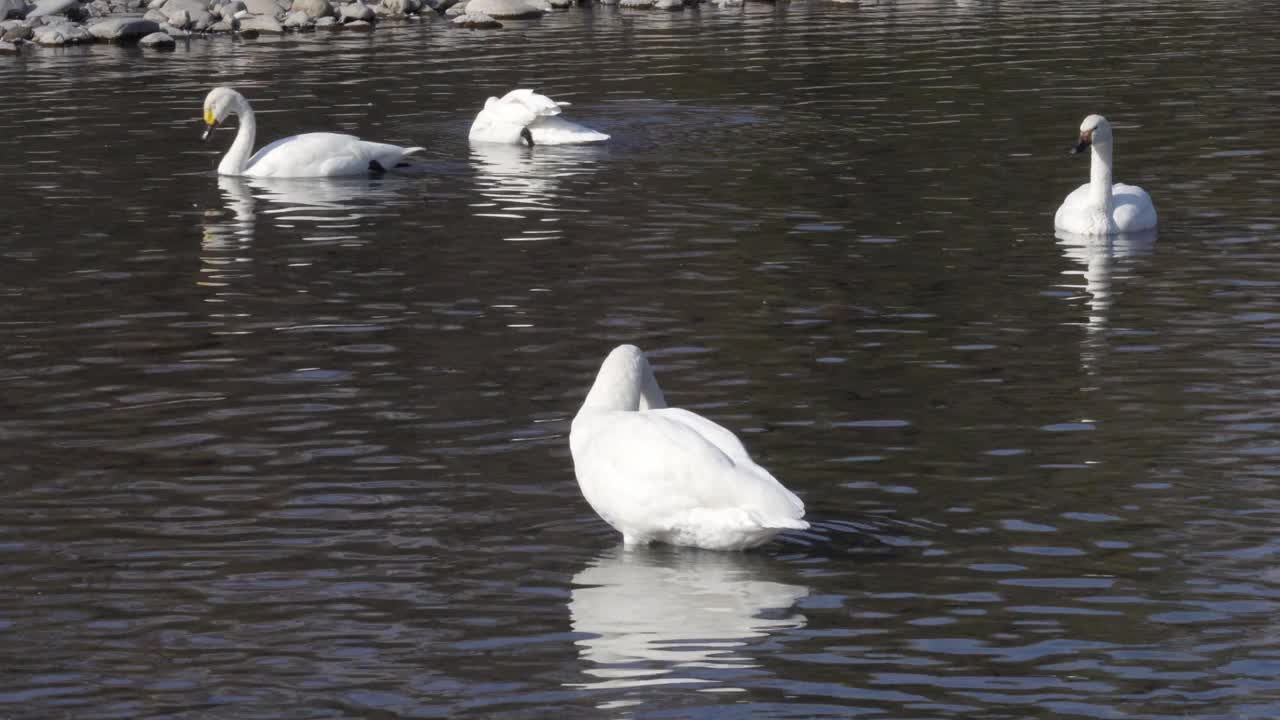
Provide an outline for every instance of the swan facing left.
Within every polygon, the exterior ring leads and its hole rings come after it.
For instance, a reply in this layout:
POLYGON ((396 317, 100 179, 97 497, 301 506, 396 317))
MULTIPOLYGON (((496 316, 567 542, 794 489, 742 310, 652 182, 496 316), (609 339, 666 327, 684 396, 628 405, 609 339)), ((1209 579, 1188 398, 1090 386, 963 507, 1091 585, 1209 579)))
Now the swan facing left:
POLYGON ((230 87, 216 87, 205 97, 203 115, 207 127, 202 138, 207 141, 215 129, 232 114, 238 116, 238 128, 235 139, 217 169, 219 175, 287 178, 348 176, 378 174, 406 165, 409 155, 425 150, 420 147, 408 147, 365 141, 348 134, 319 132, 294 135, 272 142, 253 154, 256 129, 254 113, 245 97, 230 87))
POLYGON ((806 529, 803 502, 753 460, 733 432, 691 411, 668 407, 648 361, 638 347, 623 344, 609 353, 571 426, 570 445, 577 480, 585 499, 602 519, 622 534, 625 545, 659 542, 718 550, 739 550, 762 545, 784 529, 806 529))

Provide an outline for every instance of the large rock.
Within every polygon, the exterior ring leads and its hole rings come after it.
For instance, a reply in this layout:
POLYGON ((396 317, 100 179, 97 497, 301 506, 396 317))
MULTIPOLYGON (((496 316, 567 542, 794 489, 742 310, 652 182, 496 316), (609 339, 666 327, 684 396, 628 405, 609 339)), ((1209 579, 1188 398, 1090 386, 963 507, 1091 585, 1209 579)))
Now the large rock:
POLYGON ((212 33, 229 33, 234 29, 231 22, 227 20, 219 20, 209 25, 205 30, 205 32, 212 33))
MULTIPOLYGON (((182 27, 197 31, 205 31, 214 21, 212 15, 206 10, 193 11, 183 10, 182 12, 187 12, 191 21, 186 25, 182 27)), ((171 16, 170 22, 173 23, 173 17, 171 16)))
POLYGON ((524 0, 470 0, 467 5, 467 13, 487 15, 495 19, 520 19, 541 17, 546 11, 546 7, 541 3, 524 0))
POLYGON ((210 11, 215 17, 227 19, 233 19, 237 14, 244 13, 249 13, 242 0, 231 0, 233 1, 210 6, 210 11))
POLYGON ((339 7, 338 12, 339 16, 344 22, 359 21, 370 21, 374 19, 376 15, 373 10, 363 3, 357 0, 357 2, 345 4, 339 7))
POLYGON ((503 27, 502 23, 490 16, 482 13, 465 12, 453 18, 452 22, 455 26, 472 29, 495 29, 503 27))
POLYGON ((140 17, 113 17, 88 26, 88 31, 97 39, 102 41, 126 43, 135 42, 145 36, 159 31, 159 24, 153 21, 144 19, 140 17))
POLYGON ((306 12, 299 10, 294 10, 287 14, 282 22, 282 26, 287 29, 301 30, 309 28, 314 25, 314 19, 308 16, 306 12))
POLYGON ((33 37, 34 33, 33 28, 23 25, 18 25, 5 30, 0 36, 0 40, 11 43, 29 40, 33 37))
POLYGON ((275 16, 282 13, 284 9, 274 0, 243 0, 245 6, 249 13, 259 15, 275 16))
POLYGON ((293 0, 291 8, 291 12, 304 12, 309 18, 314 19, 333 15, 333 8, 328 0, 293 0))
POLYGON ((285 31, 281 23, 274 16, 266 15, 250 15, 239 20, 239 29, 242 33, 251 32, 275 34, 283 34, 285 31))
POLYGON ((27 19, 51 15, 63 15, 67 14, 76 15, 80 14, 80 5, 79 0, 38 0, 34 9, 30 10, 27 14, 27 19))
POLYGON ((32 41, 38 44, 48 46, 58 46, 93 42, 95 38, 87 29, 82 26, 65 21, 61 23, 41 26, 33 29, 32 41))
POLYGON ((377 8, 380 14, 396 16, 417 13, 421 8, 421 3, 417 0, 384 0, 377 8))
POLYGON ((173 37, 163 32, 156 32, 147 35, 139 40, 139 45, 147 48, 156 49, 172 49, 176 47, 176 42, 173 37))
POLYGON ((0 54, 13 53, 18 53, 18 48, 14 43, 6 41, 0 40, 0 54))
POLYGON ((153 21, 159 24, 165 23, 169 21, 168 16, 163 11, 156 9, 149 9, 143 14, 143 19, 153 21))
POLYGON ((11 18, 25 18, 30 9, 25 0, 0 0, 0 21, 11 18))

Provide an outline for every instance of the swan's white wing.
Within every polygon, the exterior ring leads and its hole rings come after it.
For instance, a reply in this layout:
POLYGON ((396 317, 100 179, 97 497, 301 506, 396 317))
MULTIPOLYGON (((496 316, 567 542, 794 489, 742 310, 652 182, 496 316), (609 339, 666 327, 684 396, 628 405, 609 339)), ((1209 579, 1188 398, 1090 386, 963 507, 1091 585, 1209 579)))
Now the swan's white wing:
POLYGON ((681 423, 715 446, 731 460, 741 470, 750 470, 759 480, 761 495, 758 501, 771 505, 777 500, 784 501, 799 514, 788 516, 798 518, 804 515, 804 506, 802 501, 778 481, 764 468, 756 464, 750 457, 745 448, 733 432, 702 416, 682 408, 667 408, 651 412, 670 420, 681 423))
POLYGON ((579 124, 568 121, 560 117, 543 116, 537 118, 528 126, 536 145, 553 145, 597 142, 608 140, 611 136, 596 131, 579 124))
POLYGON ((674 409, 633 412, 596 412, 578 415, 574 422, 570 438, 577 477, 587 500, 606 521, 627 533, 654 534, 666 532, 698 511, 739 510, 769 527, 802 527, 803 504, 763 469, 751 462, 740 442, 727 430, 688 411, 674 409))
POLYGON ((382 143, 363 141, 351 135, 335 133, 308 133, 288 137, 268 144, 251 157, 244 172, 245 175, 259 177, 305 177, 363 175, 376 169, 370 164, 375 162, 385 170, 390 170, 412 153, 423 150, 416 147, 409 148, 382 143))
POLYGON ((1153 204, 1147 192, 1138 186, 1117 183, 1112 186, 1115 205, 1113 215, 1116 225, 1120 232, 1135 232, 1154 228, 1157 224, 1157 215, 1153 204))
POLYGON ((558 103, 546 96, 537 93, 529 89, 518 89, 509 92, 499 101, 504 105, 519 106, 536 116, 553 116, 561 113, 561 106, 569 103, 558 103))
POLYGON ((1084 183, 1067 196, 1056 212, 1055 217, 1055 227, 1071 232, 1076 232, 1075 227, 1080 224, 1072 220, 1084 212, 1084 208, 1087 204, 1090 183, 1084 183))

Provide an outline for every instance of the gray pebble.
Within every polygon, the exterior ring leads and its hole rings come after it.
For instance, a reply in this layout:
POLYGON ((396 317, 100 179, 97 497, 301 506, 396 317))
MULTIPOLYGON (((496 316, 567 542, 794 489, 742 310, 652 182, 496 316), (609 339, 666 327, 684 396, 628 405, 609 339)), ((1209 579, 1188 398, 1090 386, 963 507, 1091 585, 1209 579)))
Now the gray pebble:
POLYGON ((172 49, 176 46, 176 42, 173 37, 163 32, 155 32, 145 36, 139 40, 139 45, 153 49, 172 49))

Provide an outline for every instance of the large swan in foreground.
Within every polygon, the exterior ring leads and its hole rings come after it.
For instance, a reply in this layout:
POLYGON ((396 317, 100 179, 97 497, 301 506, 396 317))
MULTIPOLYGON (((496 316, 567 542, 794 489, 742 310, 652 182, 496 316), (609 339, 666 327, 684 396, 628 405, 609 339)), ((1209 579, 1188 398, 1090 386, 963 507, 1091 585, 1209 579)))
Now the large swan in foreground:
POLYGON ((516 89, 501 98, 490 97, 470 128, 469 140, 473 142, 490 142, 510 144, 519 144, 522 140, 531 146, 538 144, 550 145, 588 143, 608 140, 610 136, 561 118, 562 108, 570 103, 554 101, 529 89, 516 89))
POLYGON ((256 130, 254 114, 247 100, 239 92, 227 87, 218 87, 209 92, 204 102, 203 116, 207 127, 202 139, 207 140, 220 123, 233 114, 239 117, 239 127, 234 141, 218 167, 218 174, 235 176, 295 178, 300 177, 327 177, 378 174, 407 164, 408 155, 425 150, 420 147, 408 147, 365 141, 351 135, 324 132, 308 133, 286 137, 266 145, 256 153, 252 153, 256 130))
POLYGON ((1073 148, 1073 155, 1091 147, 1091 167, 1090 182, 1079 187, 1066 198, 1055 215, 1055 228, 1079 235, 1093 236, 1144 231, 1154 228, 1157 223, 1157 215, 1149 195, 1139 187, 1117 183, 1112 185, 1112 136, 1111 125, 1104 117, 1095 114, 1087 116, 1080 127, 1079 140, 1073 148))
POLYGON ((585 499, 606 522, 622 533, 625 544, 645 544, 655 541, 719 550, 738 550, 762 545, 783 529, 807 529, 802 501, 751 459, 734 433, 692 412, 666 406, 664 396, 643 353, 633 345, 621 345, 608 355, 571 427, 570 444, 577 479, 585 499))

